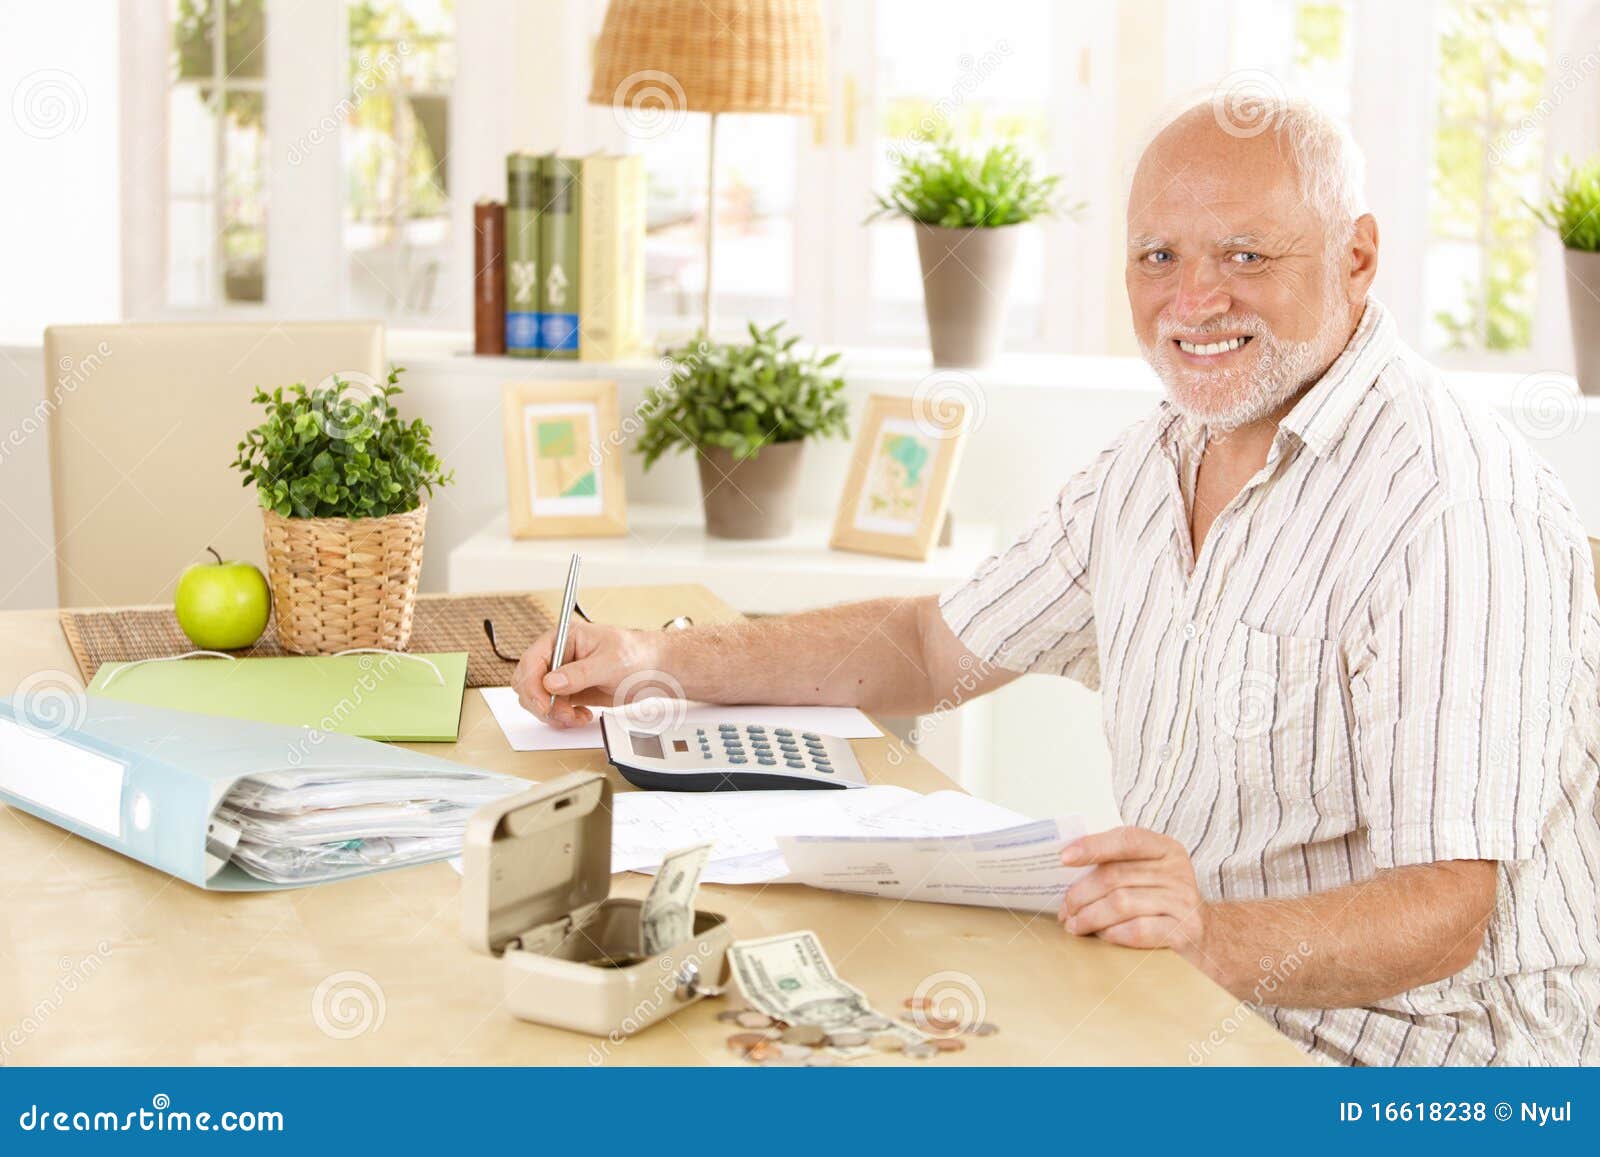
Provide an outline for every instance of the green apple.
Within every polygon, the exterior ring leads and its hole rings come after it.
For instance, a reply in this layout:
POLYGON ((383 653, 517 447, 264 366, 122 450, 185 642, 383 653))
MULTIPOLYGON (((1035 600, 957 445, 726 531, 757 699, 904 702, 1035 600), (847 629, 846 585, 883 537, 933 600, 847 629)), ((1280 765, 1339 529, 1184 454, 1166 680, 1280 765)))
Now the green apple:
POLYGON ((193 565, 185 571, 177 584, 174 609, 180 626, 189 639, 202 649, 225 651, 249 647, 259 639, 269 621, 271 598, 267 582, 258 567, 243 561, 223 561, 214 549, 208 547, 216 562, 193 565))

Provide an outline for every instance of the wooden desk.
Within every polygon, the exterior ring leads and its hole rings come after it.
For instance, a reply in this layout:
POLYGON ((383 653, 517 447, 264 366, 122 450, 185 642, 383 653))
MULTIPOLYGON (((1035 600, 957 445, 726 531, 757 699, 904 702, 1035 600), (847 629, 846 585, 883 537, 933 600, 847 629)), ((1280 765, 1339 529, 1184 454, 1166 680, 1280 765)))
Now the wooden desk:
MULTIPOLYGON (((458 876, 443 863, 309 889, 257 895, 205 893, 18 811, 0 805, 0 1060, 7 1064, 735 1064, 715 1013, 729 1002, 709 999, 620 1044, 514 1021, 500 1006, 501 965, 468 950, 459 933, 458 876), (344 1038, 340 1026, 365 1019, 367 1030, 344 1038)), ((967 975, 1001 1034, 971 1041, 959 1061, 972 1064, 1287 1064, 1304 1062, 1301 1052, 1172 952, 1138 952, 1069 936, 1050 917, 852 897, 792 886, 704 887, 702 906, 728 915, 738 939, 815 929, 840 972, 884 1011, 896 1011, 924 978, 943 970, 967 975)), ((467 692, 459 743, 418 749, 536 781, 577 769, 610 770, 600 751, 513 753, 477 692, 467 692)), ((705 624, 734 614, 701 587, 586 589, 584 607, 600 621, 651 628, 680 613, 705 624)), ((0 693, 40 670, 77 675, 54 611, 0 613, 0 693)), ((914 756, 890 766, 886 738, 855 745, 869 776, 924 791, 952 786, 933 766, 914 756)), ((649 880, 629 874, 614 881, 617 895, 643 895, 649 880)), ((945 1064, 883 1057, 870 1062, 945 1064)))

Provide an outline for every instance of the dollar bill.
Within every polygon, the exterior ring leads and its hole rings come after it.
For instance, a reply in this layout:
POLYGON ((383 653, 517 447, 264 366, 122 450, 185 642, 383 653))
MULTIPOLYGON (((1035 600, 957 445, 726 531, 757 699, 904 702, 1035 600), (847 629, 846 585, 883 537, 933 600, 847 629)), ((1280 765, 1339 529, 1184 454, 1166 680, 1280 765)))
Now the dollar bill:
POLYGON ((663 858, 641 912, 641 948, 644 955, 655 956, 690 939, 693 933, 694 903, 700 877, 712 847, 710 841, 670 853, 663 858))
MULTIPOLYGON (((738 987, 751 1005, 775 1019, 791 1025, 811 1025, 841 1037, 869 1032, 894 1034, 906 1044, 923 1043, 924 1035, 875 1011, 861 991, 839 977, 814 932, 802 931, 734 943, 727 955, 738 987)), ((832 1046, 829 1051, 841 1057, 865 1056, 877 1051, 868 1043, 832 1046)))

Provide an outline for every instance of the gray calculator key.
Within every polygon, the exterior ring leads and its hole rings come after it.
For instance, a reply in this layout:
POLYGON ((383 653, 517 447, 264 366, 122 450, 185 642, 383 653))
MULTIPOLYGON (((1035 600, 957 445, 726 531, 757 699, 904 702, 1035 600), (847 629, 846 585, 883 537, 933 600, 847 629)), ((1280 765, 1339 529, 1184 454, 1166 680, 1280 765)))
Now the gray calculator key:
POLYGON ((758 764, 769 766, 775 765, 777 761, 769 756, 760 756, 757 760, 758 764))
POLYGON ((809 741, 816 741, 820 739, 820 737, 817 733, 807 732, 803 732, 802 737, 809 741))
POLYGON ((749 761, 742 755, 733 755, 727 758, 730 764, 744 764, 749 761))

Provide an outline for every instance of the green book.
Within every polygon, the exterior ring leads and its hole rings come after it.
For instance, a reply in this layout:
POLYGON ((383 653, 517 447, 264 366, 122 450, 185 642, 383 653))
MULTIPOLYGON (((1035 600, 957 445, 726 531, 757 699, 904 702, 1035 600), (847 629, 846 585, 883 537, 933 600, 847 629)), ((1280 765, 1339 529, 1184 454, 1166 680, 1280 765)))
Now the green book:
POLYGON ((529 357, 541 354, 540 336, 541 330, 538 297, 541 188, 539 157, 525 153, 512 153, 507 156, 507 186, 505 243, 506 315, 506 353, 511 356, 529 357))
POLYGON ((582 159, 544 156, 541 165, 542 195, 539 237, 539 298, 541 347, 546 357, 557 359, 579 358, 580 222, 579 196, 582 159))

